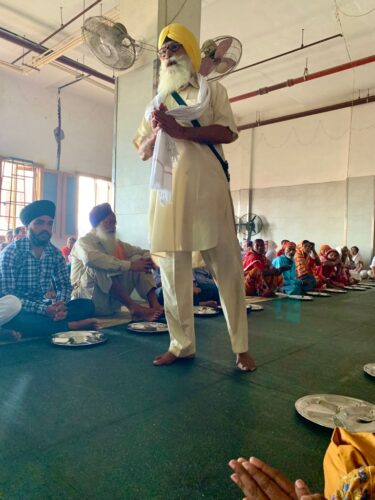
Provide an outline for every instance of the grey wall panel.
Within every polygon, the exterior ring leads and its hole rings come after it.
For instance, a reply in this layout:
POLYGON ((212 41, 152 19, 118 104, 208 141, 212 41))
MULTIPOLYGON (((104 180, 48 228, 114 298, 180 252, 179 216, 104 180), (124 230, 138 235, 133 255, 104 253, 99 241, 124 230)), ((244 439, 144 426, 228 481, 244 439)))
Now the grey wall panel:
POLYGON ((348 180, 348 244, 358 246, 364 259, 369 261, 373 254, 374 246, 374 232, 373 228, 374 212, 374 176, 354 177, 348 180))
MULTIPOLYGON (((345 244, 359 246, 363 256, 367 262, 373 253, 373 231, 374 209, 374 176, 350 178, 347 189, 346 181, 341 181, 254 189, 249 194, 251 202, 250 212, 260 215, 264 222, 264 228, 258 237, 274 240, 279 244, 282 239, 293 240, 297 242, 307 238, 314 241, 318 247, 322 244, 329 244, 334 247, 345 244)), ((233 197, 239 202, 242 189, 233 193, 233 197)))

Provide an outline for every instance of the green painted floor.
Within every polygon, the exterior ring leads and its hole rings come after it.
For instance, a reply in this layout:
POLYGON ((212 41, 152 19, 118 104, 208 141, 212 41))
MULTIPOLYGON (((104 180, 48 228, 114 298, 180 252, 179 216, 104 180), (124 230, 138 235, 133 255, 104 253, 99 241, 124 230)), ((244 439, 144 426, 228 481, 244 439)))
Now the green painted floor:
POLYGON ((241 499, 241 492, 231 483, 227 461, 233 457, 255 455, 269 462, 292 478, 302 477, 315 489, 322 489, 322 458, 330 437, 330 431, 305 421, 296 414, 293 404, 298 397, 313 393, 334 393, 352 396, 375 402, 375 381, 362 373, 364 363, 375 361, 374 334, 374 312, 375 290, 363 292, 350 292, 344 296, 316 299, 310 303, 281 300, 264 303, 264 311, 249 316, 252 349, 260 368, 251 375, 235 371, 223 317, 196 320, 198 355, 195 360, 157 368, 151 364, 153 357, 167 348, 167 335, 145 336, 128 333, 123 325, 106 331, 110 336, 109 343, 85 350, 72 350, 51 346, 46 339, 33 339, 0 347, 0 499, 241 499))

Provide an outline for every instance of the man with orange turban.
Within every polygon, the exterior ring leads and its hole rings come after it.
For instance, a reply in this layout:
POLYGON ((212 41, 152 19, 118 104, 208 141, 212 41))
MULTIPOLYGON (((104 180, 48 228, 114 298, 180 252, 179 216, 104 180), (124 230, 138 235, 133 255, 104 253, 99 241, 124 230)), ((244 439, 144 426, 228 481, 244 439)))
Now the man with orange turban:
POLYGON ((189 358, 195 356, 195 336, 194 327, 191 270, 194 257, 194 268, 202 264, 196 257, 200 255, 217 283, 237 366, 243 371, 254 371, 255 363, 248 353, 248 330, 242 278, 242 269, 239 244, 236 238, 232 204, 228 181, 221 162, 207 144, 214 145, 217 152, 223 157, 221 144, 233 142, 238 135, 226 91, 218 82, 207 82, 198 72, 201 62, 200 48, 194 35, 183 25, 175 23, 164 28, 159 36, 158 51, 161 64, 158 94, 152 101, 138 130, 134 142, 143 161, 152 158, 150 207, 149 214, 149 236, 152 254, 159 255, 166 314, 171 340, 168 351, 154 360, 154 365, 168 365, 182 358, 189 358))

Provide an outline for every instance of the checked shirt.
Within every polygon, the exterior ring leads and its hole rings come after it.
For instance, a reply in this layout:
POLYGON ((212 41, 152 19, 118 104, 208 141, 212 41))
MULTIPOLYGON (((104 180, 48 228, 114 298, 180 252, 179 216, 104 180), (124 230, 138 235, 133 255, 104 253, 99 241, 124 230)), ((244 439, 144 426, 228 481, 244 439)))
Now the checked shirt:
POLYGON ((64 257, 58 249, 49 242, 40 258, 35 257, 31 250, 29 238, 25 237, 20 240, 13 242, 0 252, 0 297, 8 294, 17 296, 21 301, 25 311, 41 314, 46 314, 46 307, 45 294, 54 289, 56 290, 56 300, 66 302, 70 301, 72 289, 68 272, 64 257))

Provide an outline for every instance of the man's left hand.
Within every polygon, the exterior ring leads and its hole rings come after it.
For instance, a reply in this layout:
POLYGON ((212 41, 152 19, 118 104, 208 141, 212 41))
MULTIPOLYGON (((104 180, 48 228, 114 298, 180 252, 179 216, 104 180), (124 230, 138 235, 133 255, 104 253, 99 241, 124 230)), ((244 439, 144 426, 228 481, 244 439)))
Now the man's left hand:
POLYGON ((163 108, 159 109, 154 109, 153 114, 152 112, 152 117, 156 122, 159 128, 166 132, 167 134, 176 139, 185 139, 185 133, 186 127, 181 126, 172 116, 166 114, 163 108))

